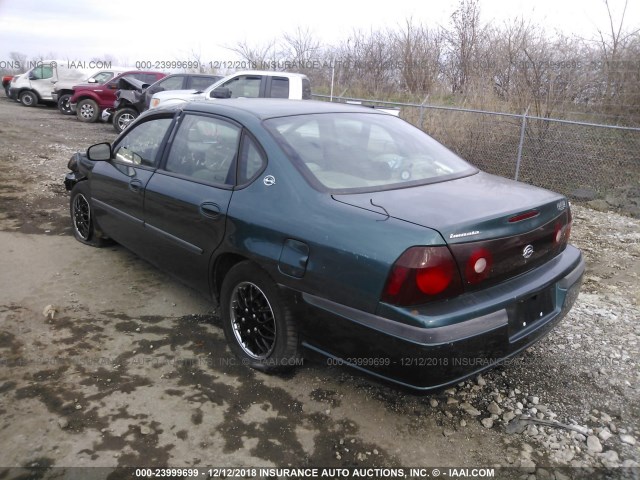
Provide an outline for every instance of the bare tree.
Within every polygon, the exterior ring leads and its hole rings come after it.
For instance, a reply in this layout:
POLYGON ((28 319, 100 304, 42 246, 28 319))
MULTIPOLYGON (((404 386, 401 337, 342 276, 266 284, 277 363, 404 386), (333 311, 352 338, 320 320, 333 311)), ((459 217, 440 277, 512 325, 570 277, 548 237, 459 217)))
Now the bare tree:
POLYGON ((442 38, 442 33, 440 29, 431 31, 422 24, 415 24, 412 18, 408 18, 402 29, 394 32, 392 36, 396 52, 396 57, 400 60, 399 64, 400 72, 404 86, 410 93, 422 96, 427 95, 433 92, 441 72, 442 38))
POLYGON ((275 70, 280 70, 279 66, 282 59, 282 55, 278 48, 276 41, 272 40, 263 45, 250 45, 245 39, 232 47, 225 47, 237 54, 253 68, 275 70))
MULTIPOLYGON (((604 79, 604 91, 602 95, 606 110, 610 111, 617 110, 629 101, 628 90, 634 90, 637 96, 638 92, 637 85, 633 85, 633 81, 638 82, 637 67, 633 73, 633 63, 637 64, 638 58, 637 54, 638 36, 640 29, 636 29, 632 31, 625 31, 624 26, 628 0, 625 0, 619 20, 616 22, 609 0, 604 0, 610 29, 606 33, 598 29, 600 49, 600 55, 604 79), (630 54, 632 51, 636 55, 630 54)), ((636 96, 635 101, 636 109, 639 100, 636 96)))
POLYGON ((303 67, 318 59, 321 52, 320 42, 314 36, 308 27, 304 29, 297 27, 295 31, 291 33, 285 33, 283 36, 283 43, 282 50, 285 57, 303 66, 303 67))
POLYGON ((461 0, 458 7, 451 17, 451 28, 445 31, 445 37, 448 45, 447 56, 448 71, 451 84, 452 93, 465 93, 474 71, 474 59, 477 55, 479 40, 484 30, 480 22, 480 9, 478 0, 461 0))

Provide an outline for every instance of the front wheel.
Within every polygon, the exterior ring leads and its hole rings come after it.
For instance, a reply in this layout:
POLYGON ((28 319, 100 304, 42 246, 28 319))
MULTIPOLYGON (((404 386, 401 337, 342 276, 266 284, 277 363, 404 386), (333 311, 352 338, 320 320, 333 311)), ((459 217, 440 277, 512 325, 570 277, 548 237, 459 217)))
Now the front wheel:
POLYGON ((28 91, 23 91, 19 96, 19 101, 25 106, 29 107, 33 107, 37 105, 38 101, 38 99, 34 92, 28 91))
POLYGON ((93 217, 93 210, 91 206, 89 190, 86 180, 76 184, 71 191, 70 206, 70 213, 74 237, 80 242, 88 245, 98 247, 106 245, 109 241, 95 227, 95 220, 93 217))
POLYGON ((242 360, 243 364, 268 373, 285 371, 293 368, 300 361, 299 350, 298 330, 289 307, 282 297, 276 285, 266 272, 250 262, 246 261, 234 266, 224 278, 220 294, 222 320, 225 336, 233 353, 242 360))
POLYGON ((97 104, 98 103, 91 99, 83 99, 78 102, 77 107, 77 117, 80 121, 89 123, 93 123, 97 121, 99 114, 99 109, 97 104))
POLYGON ((71 94, 62 94, 58 100, 58 108, 61 113, 65 115, 70 115, 73 113, 70 106, 69 101, 72 96, 71 94))
POLYGON ((124 108, 117 111, 114 116, 113 121, 113 125, 116 131, 116 132, 120 133, 127 128, 130 123, 139 115, 137 111, 131 108, 124 108))

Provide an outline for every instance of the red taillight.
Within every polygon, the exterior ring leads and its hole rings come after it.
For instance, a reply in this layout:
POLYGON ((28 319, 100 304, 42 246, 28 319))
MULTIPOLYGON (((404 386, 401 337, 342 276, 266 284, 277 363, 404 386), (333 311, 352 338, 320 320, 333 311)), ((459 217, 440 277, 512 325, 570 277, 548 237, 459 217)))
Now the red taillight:
POLYGON ((388 277, 382 297, 382 301, 402 306, 415 305, 454 296, 462 292, 461 280, 454 260, 449 250, 445 245, 435 247, 413 247, 404 252, 395 263, 388 277))
POLYGON ((553 244, 556 249, 561 250, 567 245, 570 235, 571 228, 572 224, 572 217, 570 209, 568 209, 565 217, 564 217, 559 221, 555 224, 553 240, 553 244))

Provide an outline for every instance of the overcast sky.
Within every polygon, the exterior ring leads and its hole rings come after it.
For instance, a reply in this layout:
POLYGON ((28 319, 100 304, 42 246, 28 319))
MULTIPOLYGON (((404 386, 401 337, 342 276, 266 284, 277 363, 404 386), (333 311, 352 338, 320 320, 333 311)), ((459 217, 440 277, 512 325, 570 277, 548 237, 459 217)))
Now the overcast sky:
MULTIPOLYGON (((248 0, 229 2, 201 2, 190 0, 175 1, 172 6, 156 0, 63 0, 51 1, 29 0, 0 0, 0 68, 12 50, 32 56, 55 54, 58 59, 88 60, 109 55, 116 58, 121 65, 133 66, 136 61, 189 60, 195 52, 204 62, 233 60, 237 57, 227 48, 245 40, 249 45, 262 44, 295 30, 296 26, 310 29, 324 44, 333 44, 346 37, 354 29, 366 30, 397 26, 410 17, 429 25, 448 25, 451 13, 455 10, 458 1, 397 0, 373 3, 338 0, 325 0, 321 2, 278 0, 273 2, 248 0)), ((588 38, 596 38, 598 28, 608 31, 608 19, 604 0, 480 0, 482 22, 500 22, 516 17, 528 18, 552 31, 558 30, 588 38)), ((640 0, 629 0, 625 25, 638 27, 640 16, 640 0)), ((610 0, 616 19, 621 14, 624 0, 610 0)))

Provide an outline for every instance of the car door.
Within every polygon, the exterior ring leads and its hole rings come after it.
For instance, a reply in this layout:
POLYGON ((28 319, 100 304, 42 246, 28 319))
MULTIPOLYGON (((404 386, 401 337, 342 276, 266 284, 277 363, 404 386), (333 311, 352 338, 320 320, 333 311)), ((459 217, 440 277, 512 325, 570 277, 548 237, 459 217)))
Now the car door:
POLYGON ((266 80, 266 84, 265 97, 274 98, 290 98, 290 91, 289 78, 285 77, 268 76, 265 80, 266 80))
POLYGON ((113 147, 112 161, 95 163, 90 180, 92 202, 95 216, 98 224, 105 234, 144 257, 145 232, 144 227, 144 205, 145 189, 157 166, 173 120, 171 116, 164 115, 151 118, 129 130, 113 147))
POLYGON ((41 98, 50 98, 52 89, 53 89, 52 82, 55 78, 55 70, 51 64, 42 64, 32 70, 29 74, 29 78, 32 89, 36 91, 41 98))
POLYGON ((152 261, 158 264, 198 290, 209 293, 209 259, 224 237, 227 211, 235 182, 235 167, 242 129, 239 125, 223 118, 195 113, 185 113, 172 140, 161 166, 150 180, 146 188, 145 205, 145 228, 154 238, 148 251, 152 261))

